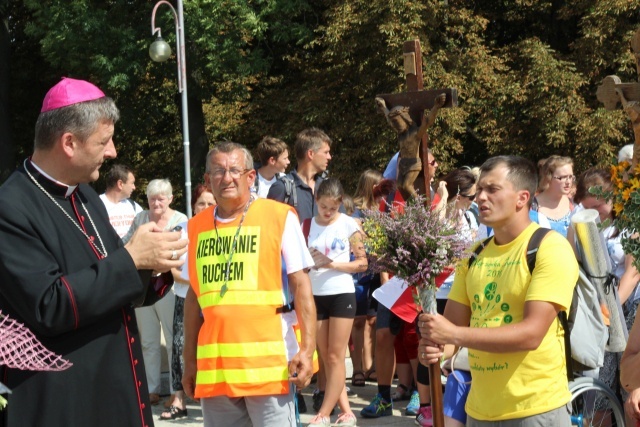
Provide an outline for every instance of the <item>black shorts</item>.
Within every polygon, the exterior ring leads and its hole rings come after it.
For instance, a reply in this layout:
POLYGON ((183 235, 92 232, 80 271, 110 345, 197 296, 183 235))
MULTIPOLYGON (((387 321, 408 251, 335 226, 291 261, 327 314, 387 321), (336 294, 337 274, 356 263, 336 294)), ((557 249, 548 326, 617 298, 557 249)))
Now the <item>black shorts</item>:
POLYGON ((314 299, 317 313, 317 320, 325 320, 331 317, 355 319, 357 303, 355 293, 342 293, 344 294, 339 294, 319 296, 314 295, 314 299))

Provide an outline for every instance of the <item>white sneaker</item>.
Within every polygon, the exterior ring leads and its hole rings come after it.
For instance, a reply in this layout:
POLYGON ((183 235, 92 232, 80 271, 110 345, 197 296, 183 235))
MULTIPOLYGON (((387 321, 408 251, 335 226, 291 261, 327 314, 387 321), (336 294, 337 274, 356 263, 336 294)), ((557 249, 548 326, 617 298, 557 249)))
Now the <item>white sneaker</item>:
POLYGON ((355 427, 356 425, 357 420, 356 416, 352 413, 341 413, 338 417, 338 418, 334 426, 347 427, 355 427))
POLYGON ((319 414, 313 418, 307 426, 308 427, 331 427, 331 423, 329 418, 327 417, 322 416, 319 414))

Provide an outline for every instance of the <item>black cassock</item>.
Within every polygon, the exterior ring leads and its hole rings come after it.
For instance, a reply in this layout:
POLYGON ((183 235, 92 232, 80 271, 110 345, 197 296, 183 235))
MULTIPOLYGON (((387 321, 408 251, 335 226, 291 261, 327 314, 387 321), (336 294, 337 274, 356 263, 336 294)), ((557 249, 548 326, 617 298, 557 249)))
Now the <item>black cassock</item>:
POLYGON ((27 159, 25 164, 31 174, 100 248, 99 238, 81 204, 88 210, 108 253, 103 259, 69 218, 29 177, 22 166, 0 188, 0 309, 26 325, 47 348, 73 363, 73 367, 61 372, 32 372, 0 367, 0 381, 12 389, 7 408, 0 413, 0 426, 13 427, 136 427, 153 426, 143 360, 133 305, 154 303, 165 294, 172 282, 170 273, 151 279, 151 272, 138 272, 130 256, 110 224, 103 204, 94 190, 82 183, 70 196, 66 196, 67 188, 44 178, 27 159))

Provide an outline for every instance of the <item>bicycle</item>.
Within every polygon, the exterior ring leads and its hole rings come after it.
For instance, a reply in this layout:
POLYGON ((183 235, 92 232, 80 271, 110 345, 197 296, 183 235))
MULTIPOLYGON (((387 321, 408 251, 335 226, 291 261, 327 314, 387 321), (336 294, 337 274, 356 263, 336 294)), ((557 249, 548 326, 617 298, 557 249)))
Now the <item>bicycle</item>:
POLYGON ((569 383, 569 390, 572 394, 571 403, 571 421, 572 425, 580 427, 600 427, 598 426, 625 427, 624 411, 619 400, 606 384, 597 379, 588 377, 580 377, 569 383))

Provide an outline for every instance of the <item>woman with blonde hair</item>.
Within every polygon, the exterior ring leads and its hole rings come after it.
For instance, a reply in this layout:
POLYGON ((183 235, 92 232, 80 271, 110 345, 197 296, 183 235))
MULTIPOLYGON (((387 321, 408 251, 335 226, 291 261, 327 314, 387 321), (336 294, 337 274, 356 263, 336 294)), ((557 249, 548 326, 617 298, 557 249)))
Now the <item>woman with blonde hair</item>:
MULTIPOLYGON (((160 334, 162 325, 166 344, 173 343, 173 323, 175 300, 175 294, 172 288, 162 299, 153 305, 136 309, 136 314, 150 396, 150 401, 152 405, 159 403, 160 386, 161 352, 160 334)), ((149 209, 141 212, 136 216, 127 235, 123 239, 124 243, 128 242, 139 227, 147 222, 155 222, 160 229, 167 232, 173 229, 179 224, 188 220, 186 215, 170 208, 173 199, 171 183, 166 179, 154 179, 149 182, 146 191, 149 209)), ((167 356, 170 365, 172 362, 172 352, 171 345, 167 345, 167 356)), ((172 271, 174 278, 179 277, 180 272, 176 268, 172 271)), ((176 392, 171 386, 171 393, 176 392)))
MULTIPOLYGON (((374 192, 374 188, 381 182, 383 178, 382 174, 378 171, 370 169, 366 169, 361 175, 359 179, 356 191, 353 197, 354 205, 358 211, 377 209, 378 202, 375 197, 374 192)), ((357 218, 361 215, 356 214, 357 218)))
MULTIPOLYGON (((354 347, 351 356, 353 366, 352 385, 358 387, 364 387, 366 380, 374 373, 374 361, 375 317, 377 305, 371 296, 372 288, 379 286, 379 275, 365 272, 354 274, 354 281, 356 288, 356 295, 357 305, 356 314, 352 328, 351 336, 354 347)), ((380 196, 376 194, 375 190, 383 179, 382 173, 368 168, 360 176, 353 199, 356 210, 352 216, 358 220, 362 219, 363 211, 377 209, 380 196)))
POLYGON ((569 157, 552 155, 542 164, 539 180, 538 194, 534 198, 531 209, 533 211, 543 215, 548 220, 550 228, 560 233, 566 237, 570 221, 571 212, 573 208, 573 204, 569 196, 571 194, 576 178, 573 173, 573 160, 569 157))

